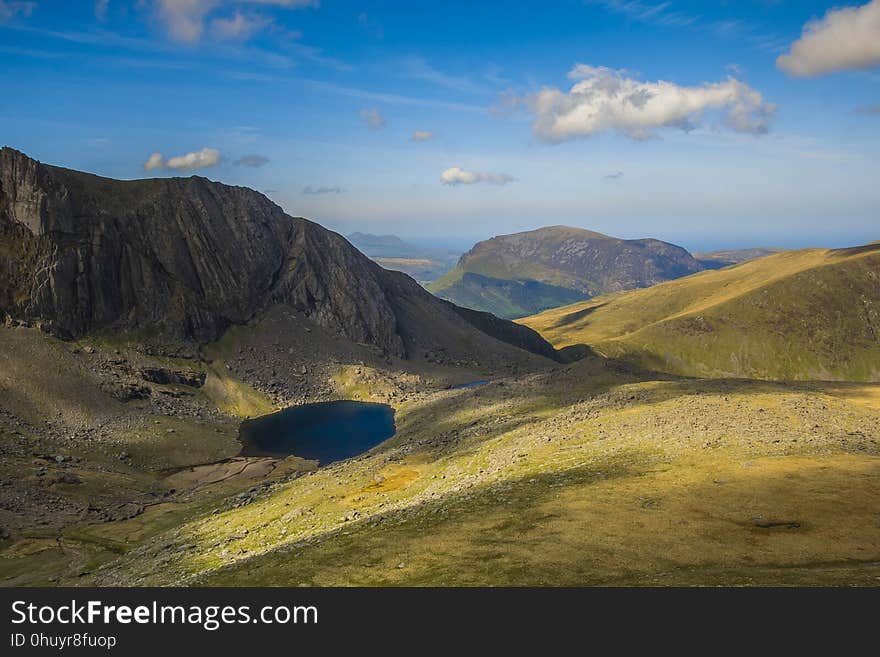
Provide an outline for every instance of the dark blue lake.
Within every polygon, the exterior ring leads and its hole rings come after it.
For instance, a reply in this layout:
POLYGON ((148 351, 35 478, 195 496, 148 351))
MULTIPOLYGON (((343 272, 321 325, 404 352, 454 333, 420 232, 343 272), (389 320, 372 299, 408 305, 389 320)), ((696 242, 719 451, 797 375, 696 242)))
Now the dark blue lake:
POLYGON ((394 411, 390 406, 384 404, 350 401, 333 401, 296 406, 268 415, 244 421, 240 426, 239 437, 242 447, 241 456, 286 456, 293 455, 310 460, 317 460, 322 465, 353 457, 372 448, 395 434, 394 411))

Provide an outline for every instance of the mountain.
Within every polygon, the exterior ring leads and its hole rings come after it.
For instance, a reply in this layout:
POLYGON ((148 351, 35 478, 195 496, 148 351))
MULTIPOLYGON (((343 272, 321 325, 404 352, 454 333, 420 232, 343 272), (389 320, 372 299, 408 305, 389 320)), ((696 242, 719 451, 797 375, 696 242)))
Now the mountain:
POLYGON ((717 269, 759 258, 781 252, 784 249, 774 248, 746 248, 748 249, 726 250, 693 254, 696 259, 707 269, 717 269))
POLYGON ((355 232, 347 236, 348 240, 368 257, 394 257, 407 254, 413 257, 426 255, 426 250, 408 243, 394 235, 377 235, 369 233, 355 232))
POLYGON ((540 332, 557 347, 585 343, 604 355, 665 372, 695 376, 872 381, 880 380, 880 243, 860 247, 834 250, 822 249, 787 251, 717 271, 709 271, 644 289, 600 297, 524 319, 522 323, 540 332))
POLYGON ((479 243, 461 257, 455 269, 429 286, 429 290, 442 298, 473 309, 488 311, 506 318, 516 318, 597 295, 624 290, 645 287, 700 271, 704 268, 683 248, 654 239, 623 240, 587 230, 562 226, 554 226, 521 233, 499 236, 479 243))
POLYGON ((356 232, 347 236, 348 240, 363 253, 385 268, 391 270, 404 272, 423 284, 435 280, 449 271, 455 264, 458 254, 439 249, 428 248, 411 244, 394 235, 378 235, 356 232))
MULTIPOLYGON (((341 237, 312 222, 288 216, 265 196, 246 188, 228 186, 199 177, 119 181, 42 164, 11 148, 0 149, 0 318, 37 325, 67 339, 94 333, 141 332, 184 342, 207 343, 218 338, 231 326, 248 323, 279 303, 288 306, 329 331, 393 357, 410 358, 439 349, 456 359, 511 358, 510 347, 472 326, 448 305, 434 298, 409 277, 379 268, 341 237)), ((533 346, 543 354, 553 353, 538 335, 517 329, 517 346, 533 346)))

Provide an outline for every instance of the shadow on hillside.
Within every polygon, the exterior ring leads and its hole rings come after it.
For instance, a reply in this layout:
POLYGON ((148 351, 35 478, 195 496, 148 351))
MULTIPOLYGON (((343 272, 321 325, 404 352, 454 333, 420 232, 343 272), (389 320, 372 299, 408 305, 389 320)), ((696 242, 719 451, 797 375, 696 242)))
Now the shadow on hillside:
POLYGON ((607 305, 608 301, 600 304, 580 310, 572 312, 562 316, 554 325, 549 328, 553 329, 561 328, 578 321, 584 318, 607 305))
MULTIPOLYGON (((589 412, 601 414, 643 409, 677 400, 705 399, 706 423, 712 425, 712 405, 737 404, 742 400, 737 398, 761 395, 815 395, 828 394, 852 401, 864 398, 880 406, 880 385, 876 392, 865 384, 852 384, 833 382, 787 382, 741 379, 710 379, 690 378, 646 371, 619 361, 597 358, 583 361, 543 374, 531 375, 526 381, 496 382, 482 387, 457 391, 404 415, 396 437, 371 451, 369 455, 384 454, 393 460, 399 460, 409 453, 420 451, 437 460, 458 450, 474 448, 483 442, 580 407, 589 412)), ((536 427, 536 431, 553 430, 536 427)))
POLYGON ((492 485, 481 485, 392 512, 370 516, 308 540, 244 559, 202 577, 197 585, 555 585, 765 585, 873 584, 880 569, 876 543, 880 533, 872 515, 878 499, 877 465, 843 456, 841 461, 796 457, 756 461, 746 470, 738 463, 681 468, 675 477, 653 470, 652 455, 631 451, 609 456, 607 461, 566 471, 529 475, 492 485))

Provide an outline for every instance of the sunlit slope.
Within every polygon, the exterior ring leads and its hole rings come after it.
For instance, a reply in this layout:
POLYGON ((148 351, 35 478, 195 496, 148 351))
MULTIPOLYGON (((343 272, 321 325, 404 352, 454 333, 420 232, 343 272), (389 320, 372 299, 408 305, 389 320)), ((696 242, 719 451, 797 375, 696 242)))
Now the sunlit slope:
POLYGON ((586 359, 556 371, 490 383, 480 388, 430 391, 396 409, 397 435, 368 453, 265 488, 244 505, 236 497, 214 505, 129 550, 117 560, 62 582, 77 585, 395 585, 852 584, 875 585, 880 574, 880 528, 875 521, 880 495, 878 384, 656 378, 653 382, 615 371, 600 359, 586 359))
POLYGON ((557 347, 580 343, 588 344, 601 353, 662 371, 695 376, 736 376, 773 379, 880 380, 880 242, 861 247, 835 250, 815 249, 785 252, 720 270, 704 272, 644 289, 604 296, 519 320, 541 333, 557 347))

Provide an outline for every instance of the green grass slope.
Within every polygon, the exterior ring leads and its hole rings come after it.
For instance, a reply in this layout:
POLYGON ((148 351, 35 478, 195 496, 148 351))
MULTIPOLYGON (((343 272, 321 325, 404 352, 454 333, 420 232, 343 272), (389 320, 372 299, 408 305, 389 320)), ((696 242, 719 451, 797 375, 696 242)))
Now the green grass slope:
POLYGON ((223 504, 137 546, 119 559, 71 583, 80 585, 318 585, 853 584, 872 585, 880 574, 880 529, 875 522, 879 491, 877 385, 688 380, 659 377, 646 381, 612 371, 601 359, 588 359, 551 373, 493 382, 478 389, 431 391, 397 408, 398 435, 366 454, 269 487, 247 505, 223 504))
POLYGON ((597 298, 520 320, 540 332, 557 347, 581 343, 588 344, 602 354, 665 372, 697 376, 803 380, 812 379, 867 381, 880 380, 880 243, 850 249, 830 250, 815 249, 785 252, 716 271, 708 271, 645 289, 597 298))
POLYGON ((533 280, 514 280, 493 278, 469 272, 462 272, 460 278, 454 283, 444 288, 441 296, 446 299, 453 299, 457 305, 472 309, 479 309, 505 319, 513 319, 526 316, 548 309, 568 304, 585 299, 586 295, 570 288, 546 284, 533 280))

